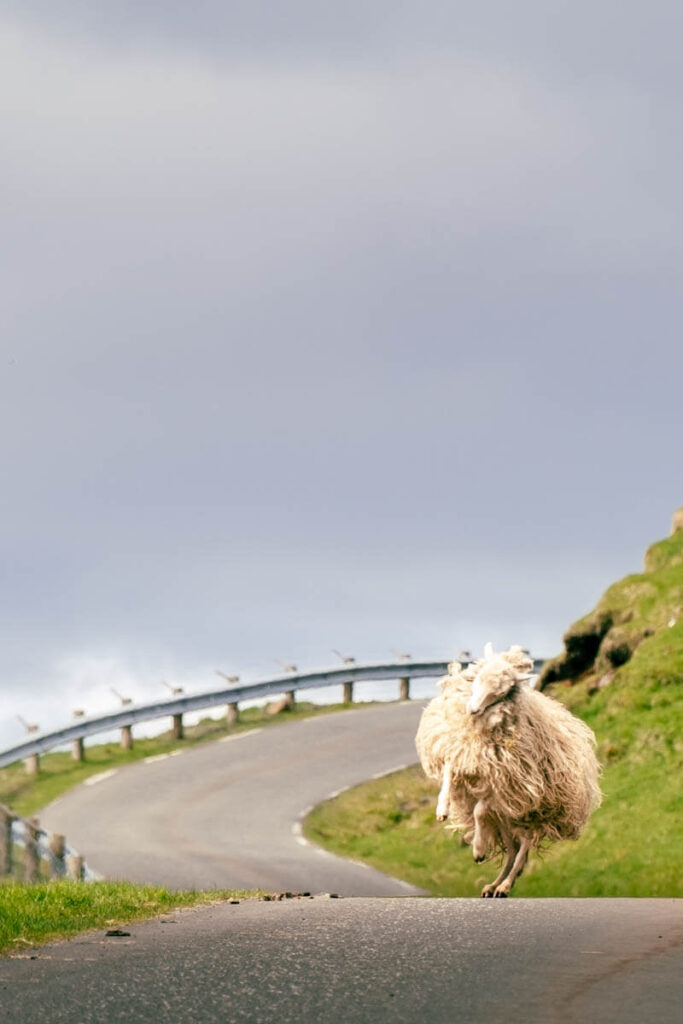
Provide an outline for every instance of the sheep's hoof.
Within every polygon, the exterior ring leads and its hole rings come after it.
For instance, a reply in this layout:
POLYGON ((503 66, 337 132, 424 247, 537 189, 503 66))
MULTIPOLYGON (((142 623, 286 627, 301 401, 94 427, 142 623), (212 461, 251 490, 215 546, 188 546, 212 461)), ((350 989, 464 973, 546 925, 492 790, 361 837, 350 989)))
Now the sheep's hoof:
POLYGON ((486 899, 488 898, 492 898, 493 896, 493 892, 487 887, 482 891, 481 896, 481 897, 486 899))
POLYGON ((508 894, 507 892, 498 890, 493 894, 495 899, 496 898, 507 898, 508 894))

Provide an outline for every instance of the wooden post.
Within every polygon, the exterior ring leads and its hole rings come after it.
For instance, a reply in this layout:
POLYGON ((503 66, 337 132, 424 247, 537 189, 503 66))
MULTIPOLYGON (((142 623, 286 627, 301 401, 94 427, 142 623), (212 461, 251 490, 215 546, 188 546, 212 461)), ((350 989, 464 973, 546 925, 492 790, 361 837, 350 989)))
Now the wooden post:
POLYGON ((39 754, 31 754, 25 760, 25 766, 27 774, 32 775, 38 775, 40 768, 39 754))
POLYGON ((343 684, 343 695, 342 699, 343 703, 353 703, 353 682, 347 682, 343 684))
POLYGON ((287 705, 290 709, 294 707, 296 702, 296 697, 294 689, 286 692, 285 696, 287 703, 287 705))
POLYGON ((82 737, 72 740, 72 759, 79 762, 84 762, 84 741, 82 737))
POLYGON ((77 854, 74 854, 69 857, 67 861, 67 873, 69 878, 75 881, 81 881, 83 878, 83 871, 84 861, 83 857, 77 854))
POLYGON ((61 834, 53 833, 50 838, 49 845, 53 860, 51 865, 52 877, 62 877, 66 874, 65 855, 65 837, 61 834))
POLYGON ((174 740, 181 740, 184 738, 183 719, 182 713, 173 714, 173 736, 174 740))
POLYGON ((13 816, 7 807, 0 805, 0 876, 10 875, 12 871, 12 841, 11 828, 13 816))
POLYGON ((132 725, 123 725, 121 729, 120 745, 122 749, 129 750, 133 748, 132 725))
POLYGON ((38 827, 38 819, 33 818, 25 822, 24 874, 24 881, 30 884, 38 881, 40 873, 40 862, 37 839, 38 827))
POLYGON ((229 727, 237 723, 239 719, 239 709, 238 702, 232 702, 227 705, 226 714, 226 722, 229 727))
POLYGON ((399 681, 399 701, 406 701, 410 700, 410 678, 401 678, 399 681))

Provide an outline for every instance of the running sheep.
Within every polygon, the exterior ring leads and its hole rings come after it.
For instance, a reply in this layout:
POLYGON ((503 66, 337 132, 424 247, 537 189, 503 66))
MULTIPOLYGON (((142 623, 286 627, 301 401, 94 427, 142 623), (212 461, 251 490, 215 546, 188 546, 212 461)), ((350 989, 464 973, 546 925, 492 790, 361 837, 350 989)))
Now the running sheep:
POLYGON ((540 846, 544 840, 578 839, 592 811, 600 804, 599 766, 595 753, 595 738, 591 730, 558 702, 528 687, 534 663, 518 645, 497 655, 488 644, 483 658, 463 668, 455 661, 440 684, 441 692, 423 711, 415 743, 425 774, 441 784, 436 813, 438 821, 449 821, 451 827, 464 832, 477 863, 502 851, 504 858, 499 877, 482 889, 482 897, 507 897, 526 863, 530 849, 540 846))

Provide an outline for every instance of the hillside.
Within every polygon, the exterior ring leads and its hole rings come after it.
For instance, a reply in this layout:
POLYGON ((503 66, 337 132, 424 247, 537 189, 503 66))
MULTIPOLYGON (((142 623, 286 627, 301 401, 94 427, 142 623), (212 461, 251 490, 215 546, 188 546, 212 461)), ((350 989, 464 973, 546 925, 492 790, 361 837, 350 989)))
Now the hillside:
POLYGON ((564 636, 564 653, 546 664, 539 683, 541 688, 557 682, 572 684, 581 679, 586 681, 588 693, 613 685, 624 685, 628 680, 655 681, 658 686, 681 681, 683 673, 683 507, 675 515, 671 537, 651 545, 646 554, 644 572, 630 575, 608 588, 595 609, 572 625, 564 636))
MULTIPOLYGON (((631 575, 609 587, 594 610, 570 627, 564 638, 565 652, 547 664, 540 681, 547 694, 565 703, 595 730, 603 773, 604 801, 579 841, 557 844, 532 860, 514 892, 519 896, 683 896, 683 590, 683 508, 675 515, 672 535, 648 548, 643 573, 631 575)), ((307 834, 320 844, 345 855, 357 857, 441 896, 472 896, 495 872, 490 865, 474 865, 470 852, 433 820, 436 788, 416 767, 386 779, 371 782, 316 809, 307 824, 307 834)))

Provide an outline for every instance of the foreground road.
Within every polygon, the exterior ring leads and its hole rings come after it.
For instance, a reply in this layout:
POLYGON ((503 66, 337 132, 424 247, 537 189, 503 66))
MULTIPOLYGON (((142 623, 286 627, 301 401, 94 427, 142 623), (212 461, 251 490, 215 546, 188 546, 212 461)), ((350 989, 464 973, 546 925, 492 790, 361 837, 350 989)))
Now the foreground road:
POLYGON ((415 894, 416 889, 362 865, 348 862, 307 844, 300 834, 300 820, 308 809, 335 791, 416 760, 414 737, 423 704, 417 702, 363 708, 274 726, 186 750, 179 755, 137 763, 88 782, 57 800, 41 814, 41 824, 50 830, 65 833, 71 845, 84 854, 89 865, 104 876, 182 888, 246 888, 337 893, 361 896, 385 896, 415 894))
POLYGON ((130 937, 104 938, 103 932, 35 951, 36 958, 0 959, 0 1021, 4 1024, 88 1024, 113 1021, 200 1024, 244 1022, 379 1024, 383 1022, 503 1024, 674 1024, 681 1020, 683 961, 683 900, 459 900, 383 899, 324 900, 319 898, 278 903, 249 902, 191 911, 130 928, 130 937))

